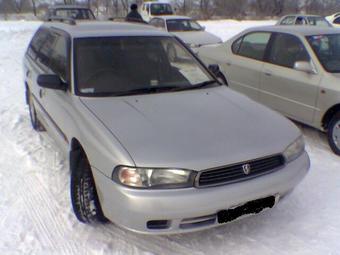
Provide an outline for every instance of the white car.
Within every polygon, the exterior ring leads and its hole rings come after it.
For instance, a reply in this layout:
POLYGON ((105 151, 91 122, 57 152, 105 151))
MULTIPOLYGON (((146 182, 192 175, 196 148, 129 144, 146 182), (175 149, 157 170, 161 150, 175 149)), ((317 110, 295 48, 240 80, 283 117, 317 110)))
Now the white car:
POLYGON ((154 17, 164 15, 173 15, 174 13, 172 6, 170 3, 166 2, 148 1, 150 2, 144 2, 142 6, 140 12, 143 19, 147 22, 148 22, 154 17))
POLYGON ((162 16, 156 17, 150 20, 149 24, 166 31, 171 33, 175 35, 179 38, 190 47, 193 48, 201 47, 201 46, 213 44, 218 44, 222 43, 222 39, 206 31, 204 27, 201 26, 198 22, 194 20, 189 17, 183 16, 176 16, 172 15, 170 16, 162 16))
POLYGON ((327 20, 335 27, 340 27, 340 12, 336 13, 332 15, 326 17, 327 20))
POLYGON ((197 54, 206 64, 219 66, 221 72, 231 88, 245 94, 255 100, 274 109, 291 118, 316 128, 327 133, 330 146, 336 154, 340 156, 340 33, 339 29, 311 26, 268 26, 249 29, 237 35, 225 43, 215 47, 200 47, 197 54))

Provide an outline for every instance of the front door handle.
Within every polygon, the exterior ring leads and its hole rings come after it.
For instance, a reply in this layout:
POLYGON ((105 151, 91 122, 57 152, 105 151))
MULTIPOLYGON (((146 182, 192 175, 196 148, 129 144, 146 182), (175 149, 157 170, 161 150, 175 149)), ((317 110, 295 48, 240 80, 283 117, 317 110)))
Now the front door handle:
POLYGON ((231 66, 232 64, 232 62, 231 61, 227 61, 226 64, 226 65, 231 66))
POLYGON ((272 76, 272 72, 268 70, 265 70, 264 73, 266 76, 272 76))

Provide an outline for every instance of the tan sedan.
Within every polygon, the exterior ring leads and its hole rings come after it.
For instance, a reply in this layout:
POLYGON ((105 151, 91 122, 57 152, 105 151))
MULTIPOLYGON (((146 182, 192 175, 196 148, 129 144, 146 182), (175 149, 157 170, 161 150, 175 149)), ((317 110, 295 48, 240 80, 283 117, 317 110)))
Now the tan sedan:
POLYGON ((327 28, 288 26, 269 26, 249 29, 237 35, 219 46, 208 46, 200 48, 198 54, 207 65, 218 64, 220 69, 218 76, 226 81, 231 88, 245 94, 251 98, 274 109, 291 118, 314 127, 327 133, 330 146, 335 153, 340 155, 340 31, 333 28, 327 28))

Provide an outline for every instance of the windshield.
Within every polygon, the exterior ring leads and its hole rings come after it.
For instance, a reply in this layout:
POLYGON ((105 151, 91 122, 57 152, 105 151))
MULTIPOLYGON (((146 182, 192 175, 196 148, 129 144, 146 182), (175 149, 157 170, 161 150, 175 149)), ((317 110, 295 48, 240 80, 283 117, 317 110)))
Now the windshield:
POLYGON ((307 39, 325 70, 332 73, 340 73, 340 34, 334 34, 330 35, 320 35, 308 36, 307 39))
POLYGON ((172 15, 173 13, 172 8, 170 4, 152 4, 151 7, 151 15, 172 15))
POLYGON ((91 10, 85 9, 59 9, 57 10, 55 15, 59 17, 67 17, 72 18, 78 20, 94 20, 95 18, 91 10))
POLYGON ((115 37, 83 38, 75 39, 75 68, 76 72, 75 76, 77 93, 86 96, 114 96, 171 91, 189 89, 193 89, 207 85, 215 84, 215 80, 210 75, 191 54, 175 39, 171 37, 131 37, 115 37))
POLYGON ((167 20, 167 28, 169 32, 182 31, 202 31, 203 29, 196 21, 183 19, 178 19, 176 20, 167 20))
POLYGON ((309 24, 312 25, 317 26, 328 27, 331 25, 322 17, 307 17, 309 24))

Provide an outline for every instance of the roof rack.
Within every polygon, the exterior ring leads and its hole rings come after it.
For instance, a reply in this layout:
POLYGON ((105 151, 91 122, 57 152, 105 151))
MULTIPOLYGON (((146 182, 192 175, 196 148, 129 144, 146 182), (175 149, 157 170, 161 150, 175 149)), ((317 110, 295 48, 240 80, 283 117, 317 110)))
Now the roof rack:
POLYGON ((50 18, 49 16, 48 21, 58 21, 66 23, 70 25, 76 25, 76 20, 72 18, 68 17, 54 16, 51 17, 50 18))

